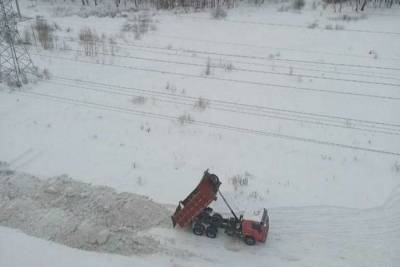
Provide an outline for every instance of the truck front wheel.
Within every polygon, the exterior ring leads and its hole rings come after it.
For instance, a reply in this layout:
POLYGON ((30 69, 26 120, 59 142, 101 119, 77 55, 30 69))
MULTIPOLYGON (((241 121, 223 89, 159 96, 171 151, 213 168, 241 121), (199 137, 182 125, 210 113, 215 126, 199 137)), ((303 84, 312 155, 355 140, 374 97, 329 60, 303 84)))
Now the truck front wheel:
POLYGON ((193 227, 192 231, 193 231, 194 234, 200 236, 204 234, 205 228, 202 224, 198 223, 196 223, 193 227))
POLYGON ((254 238, 250 236, 246 236, 244 239, 244 241, 247 245, 252 246, 256 244, 256 242, 254 238))

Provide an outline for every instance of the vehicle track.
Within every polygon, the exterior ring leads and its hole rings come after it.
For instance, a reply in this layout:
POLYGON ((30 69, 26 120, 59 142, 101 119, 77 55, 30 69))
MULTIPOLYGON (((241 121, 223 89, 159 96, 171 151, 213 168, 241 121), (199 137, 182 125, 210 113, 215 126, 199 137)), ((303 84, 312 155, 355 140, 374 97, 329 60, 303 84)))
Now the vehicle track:
MULTIPOLYGON (((271 108, 263 106, 257 106, 239 103, 201 98, 209 104, 208 108, 215 110, 262 117, 266 117, 303 123, 307 123, 322 126, 328 126, 341 128, 349 130, 357 130, 365 132, 382 133, 392 135, 400 135, 400 125, 381 122, 376 122, 347 118, 340 118, 336 116, 326 116, 319 114, 285 110, 281 109, 271 108)), ((64 80, 64 82, 44 81, 44 82, 64 86, 71 88, 81 89, 111 94, 117 96, 139 97, 137 96, 150 97, 156 101, 170 103, 192 107, 194 107, 199 98, 174 94, 170 94, 151 90, 147 90, 101 83, 88 81, 75 80, 78 84, 65 83, 66 80, 73 81, 73 79, 66 79, 63 77, 57 77, 61 80, 64 80)))
MULTIPOLYGON (((283 134, 262 130, 253 129, 230 125, 198 120, 191 120, 190 124, 209 128, 220 129, 246 134, 258 135, 260 136, 277 138, 291 141, 295 141, 315 144, 340 148, 343 149, 348 149, 374 153, 383 154, 390 156, 400 156, 400 152, 387 150, 376 148, 371 148, 344 144, 304 137, 283 134)), ((144 117, 172 121, 178 121, 179 117, 175 116, 138 110, 133 109, 101 104, 72 98, 61 97, 53 95, 31 92, 17 92, 14 94, 42 99, 56 102, 74 104, 98 110, 104 110, 128 114, 144 117)))
POLYGON ((344 95, 356 97, 362 97, 382 99, 389 100, 400 100, 400 97, 391 96, 385 95, 381 95, 369 94, 347 91, 333 90, 316 88, 295 86, 263 82, 244 80, 225 78, 213 77, 179 72, 156 69, 149 68, 137 67, 127 65, 123 65, 107 63, 99 63, 86 60, 82 60, 63 57, 56 56, 52 55, 48 55, 32 53, 32 55, 63 60, 82 63, 94 65, 110 66, 117 68, 124 68, 126 69, 147 72, 159 73, 163 75, 170 75, 184 77, 188 77, 200 79, 212 80, 230 82, 240 84, 255 85, 270 88, 281 88, 299 91, 305 93, 318 93, 331 94, 344 95))

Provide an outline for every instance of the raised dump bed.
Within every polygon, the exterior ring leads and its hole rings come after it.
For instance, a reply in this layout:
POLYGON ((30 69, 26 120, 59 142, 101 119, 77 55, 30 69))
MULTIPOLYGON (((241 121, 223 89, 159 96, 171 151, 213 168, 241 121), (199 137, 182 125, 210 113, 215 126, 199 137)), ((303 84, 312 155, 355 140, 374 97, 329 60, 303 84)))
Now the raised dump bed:
POLYGON ((204 174, 200 182, 196 188, 182 201, 180 201, 174 213, 171 217, 174 228, 178 224, 179 226, 184 227, 186 226, 207 207, 213 201, 217 199, 217 194, 221 183, 218 177, 214 174, 210 174, 207 169, 204 174))

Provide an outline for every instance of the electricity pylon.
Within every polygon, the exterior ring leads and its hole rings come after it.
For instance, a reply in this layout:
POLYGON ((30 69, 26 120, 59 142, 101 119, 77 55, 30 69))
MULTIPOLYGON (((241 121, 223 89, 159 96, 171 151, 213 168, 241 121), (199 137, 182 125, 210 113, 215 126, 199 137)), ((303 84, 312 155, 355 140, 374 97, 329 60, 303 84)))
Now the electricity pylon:
POLYGON ((36 68, 35 68, 27 50, 23 44, 17 28, 17 14, 13 8, 13 0, 0 0, 0 82, 6 82, 12 85, 20 86, 28 81, 28 75, 32 74, 36 76, 36 68))

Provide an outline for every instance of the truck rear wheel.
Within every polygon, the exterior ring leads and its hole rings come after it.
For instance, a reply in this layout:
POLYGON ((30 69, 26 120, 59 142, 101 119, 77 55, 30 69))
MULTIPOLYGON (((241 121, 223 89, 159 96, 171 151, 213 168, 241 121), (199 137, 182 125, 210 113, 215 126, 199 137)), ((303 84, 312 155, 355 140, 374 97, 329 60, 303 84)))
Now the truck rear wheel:
POLYGON ((206 236, 210 238, 216 238, 217 234, 217 228, 216 228, 212 226, 208 226, 206 230, 206 236))
POLYGON ((256 244, 256 242, 254 238, 250 236, 246 236, 244 239, 244 241, 247 245, 252 246, 256 244))
POLYGON ((202 224, 198 223, 194 223, 196 224, 194 225, 192 230, 194 234, 200 236, 204 234, 205 228, 202 224))

